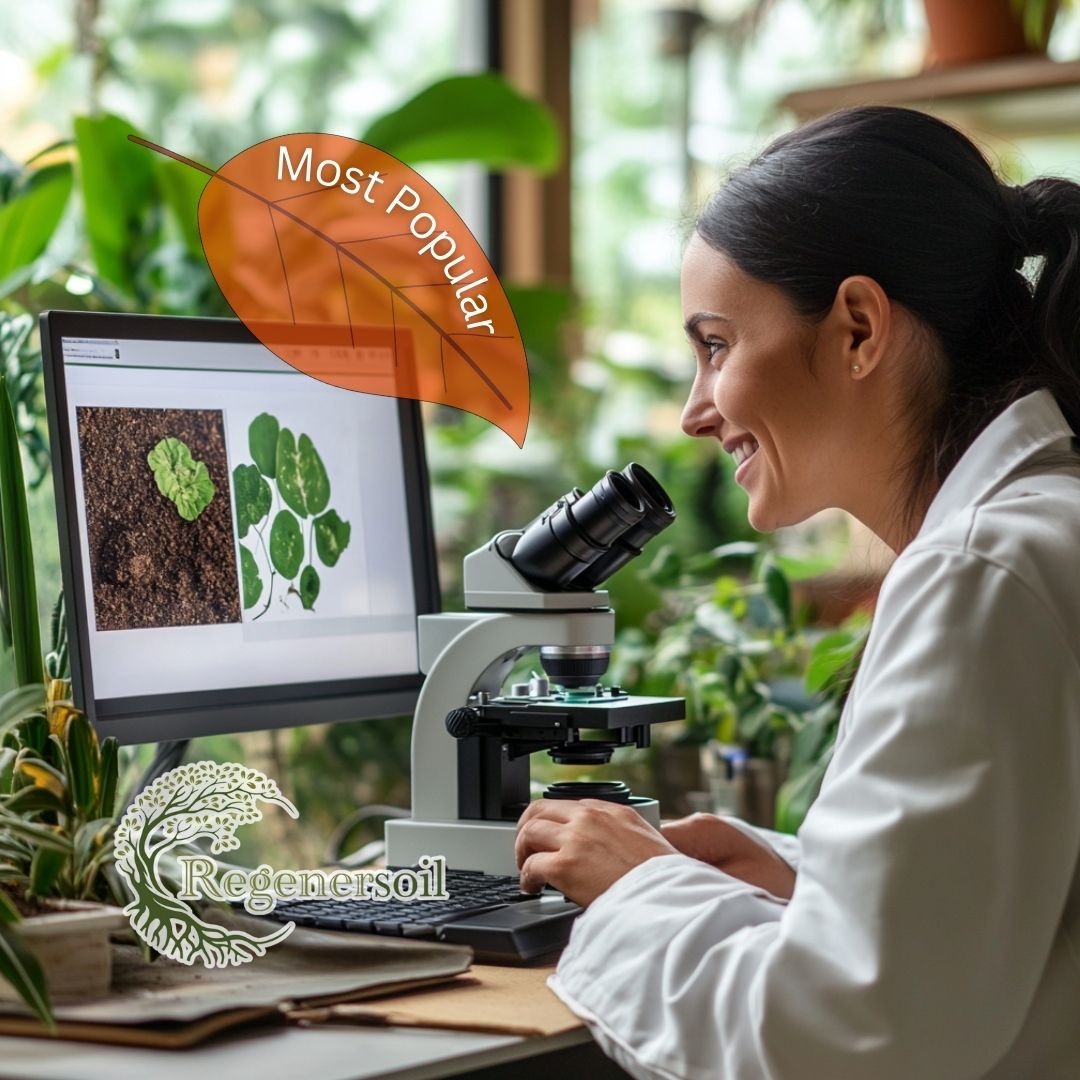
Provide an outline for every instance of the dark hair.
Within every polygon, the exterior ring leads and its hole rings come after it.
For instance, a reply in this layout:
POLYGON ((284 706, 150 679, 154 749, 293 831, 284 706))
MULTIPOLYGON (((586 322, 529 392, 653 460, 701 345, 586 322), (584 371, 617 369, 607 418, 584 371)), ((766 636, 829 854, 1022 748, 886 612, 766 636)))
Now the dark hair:
POLYGON ((859 107, 831 114, 778 138, 711 197, 696 222, 697 233, 751 276, 782 288, 800 314, 819 320, 830 310, 839 284, 850 275, 869 275, 931 333, 930 363, 913 363, 903 423, 913 425, 913 451, 906 464, 909 498, 903 509, 903 523, 913 532, 925 502, 985 426, 1013 401, 1036 388, 1049 387, 1074 431, 1080 433, 1080 184, 1045 176, 1018 187, 1001 184, 981 152, 959 130, 922 112, 896 107, 859 107), (1027 256, 1045 257, 1035 287, 1021 271, 1027 256))

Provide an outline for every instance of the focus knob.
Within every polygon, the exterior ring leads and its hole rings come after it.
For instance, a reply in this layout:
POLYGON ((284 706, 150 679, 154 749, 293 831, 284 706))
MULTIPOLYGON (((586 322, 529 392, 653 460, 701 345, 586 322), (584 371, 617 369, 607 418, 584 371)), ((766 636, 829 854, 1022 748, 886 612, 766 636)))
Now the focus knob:
POLYGON ((460 707, 449 712, 445 719, 445 725, 449 734, 457 740, 474 734, 478 731, 480 720, 479 715, 475 709, 470 707, 460 707))

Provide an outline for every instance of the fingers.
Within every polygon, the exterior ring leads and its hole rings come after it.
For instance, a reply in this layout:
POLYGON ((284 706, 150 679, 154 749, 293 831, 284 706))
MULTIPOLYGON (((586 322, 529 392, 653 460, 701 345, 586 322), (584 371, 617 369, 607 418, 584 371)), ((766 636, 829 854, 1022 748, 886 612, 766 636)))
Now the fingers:
POLYGON ((535 852, 558 850, 561 846, 564 823, 535 816, 532 820, 519 826, 515 843, 515 858, 517 866, 521 868, 529 856, 535 852))
POLYGON ((539 893, 551 879, 558 853, 545 851, 534 853, 528 856, 521 868, 520 875, 520 887, 523 893, 539 893))

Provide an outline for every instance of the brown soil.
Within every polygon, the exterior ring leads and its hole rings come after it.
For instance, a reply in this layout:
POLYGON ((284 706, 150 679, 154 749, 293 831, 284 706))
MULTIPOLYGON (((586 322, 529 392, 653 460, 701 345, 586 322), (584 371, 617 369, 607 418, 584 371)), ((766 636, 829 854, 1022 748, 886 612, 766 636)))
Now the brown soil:
POLYGON ((40 914, 43 908, 36 897, 26 900, 23 887, 13 885, 9 883, 0 883, 0 889, 13 903, 19 914, 25 917, 40 914))
POLYGON ((101 631, 155 627, 237 623, 241 618, 223 418, 221 411, 78 407, 77 414, 97 629, 101 631), (203 461, 217 490, 211 502, 194 521, 183 520, 173 502, 160 493, 146 457, 160 439, 172 436, 186 443, 196 461, 203 461))

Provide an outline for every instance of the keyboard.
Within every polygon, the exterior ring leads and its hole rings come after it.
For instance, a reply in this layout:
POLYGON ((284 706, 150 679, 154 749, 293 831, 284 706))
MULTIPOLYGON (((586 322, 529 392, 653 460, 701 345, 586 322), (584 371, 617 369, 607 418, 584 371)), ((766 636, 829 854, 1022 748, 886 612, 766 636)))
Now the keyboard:
POLYGON ((447 900, 399 901, 304 899, 279 903, 265 918, 317 928, 412 938, 422 938, 472 946, 478 961, 510 965, 556 954, 566 945, 573 921, 583 910, 554 891, 523 895, 517 876, 496 876, 474 871, 446 869, 447 900))

